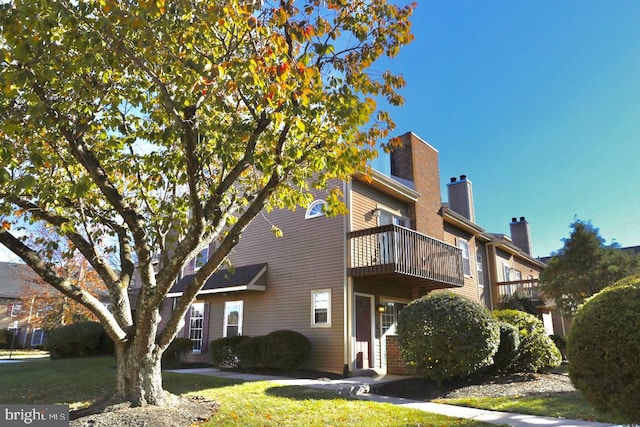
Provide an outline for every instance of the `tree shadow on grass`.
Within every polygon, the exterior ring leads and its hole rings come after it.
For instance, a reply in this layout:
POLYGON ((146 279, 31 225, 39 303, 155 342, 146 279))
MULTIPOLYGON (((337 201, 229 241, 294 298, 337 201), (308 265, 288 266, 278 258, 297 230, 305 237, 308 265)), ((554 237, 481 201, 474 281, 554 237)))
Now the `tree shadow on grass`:
POLYGON ((344 398, 330 391, 326 391, 298 385, 284 385, 282 386, 274 386, 266 389, 264 393, 270 396, 286 398, 294 400, 331 400, 342 399, 344 398))
POLYGON ((165 389, 170 392, 178 395, 191 392, 197 392, 203 390, 227 387, 243 383, 244 381, 234 379, 200 375, 165 372, 163 372, 163 384, 165 389))

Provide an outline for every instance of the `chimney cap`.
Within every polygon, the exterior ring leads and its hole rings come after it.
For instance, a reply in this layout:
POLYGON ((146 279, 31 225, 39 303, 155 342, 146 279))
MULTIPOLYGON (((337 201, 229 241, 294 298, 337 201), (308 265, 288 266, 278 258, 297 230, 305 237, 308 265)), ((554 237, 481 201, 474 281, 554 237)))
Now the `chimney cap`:
POLYGON ((465 175, 460 175, 460 180, 465 180, 467 176, 465 175))
POLYGON ((450 180, 451 184, 452 183, 456 182, 457 178, 455 177, 451 177, 450 180))
POLYGON ((523 216, 520 217, 520 222, 524 222, 525 221, 525 217, 523 216))
POLYGON ((516 217, 512 217, 512 223, 516 223, 517 222, 517 218, 516 217))

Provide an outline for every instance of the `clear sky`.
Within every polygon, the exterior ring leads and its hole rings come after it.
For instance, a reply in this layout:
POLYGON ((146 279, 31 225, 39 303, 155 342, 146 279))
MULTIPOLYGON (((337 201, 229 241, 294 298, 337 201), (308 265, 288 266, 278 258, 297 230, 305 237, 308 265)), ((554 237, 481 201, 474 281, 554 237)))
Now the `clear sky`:
MULTIPOLYGON (((568 237, 574 217, 591 221, 608 243, 615 240, 623 246, 640 245, 640 27, 640 0, 625 0, 427 0, 419 3, 412 20, 416 40, 392 60, 379 65, 404 76, 408 84, 402 93, 407 101, 402 108, 391 110, 399 135, 410 130, 439 150, 443 198, 446 202, 446 184, 450 178, 464 174, 473 182, 476 222, 488 231, 508 234, 511 218, 524 216, 530 223, 534 254, 542 257, 562 247, 562 238, 568 237)), ((388 160, 380 157, 373 165, 388 174, 388 160)))

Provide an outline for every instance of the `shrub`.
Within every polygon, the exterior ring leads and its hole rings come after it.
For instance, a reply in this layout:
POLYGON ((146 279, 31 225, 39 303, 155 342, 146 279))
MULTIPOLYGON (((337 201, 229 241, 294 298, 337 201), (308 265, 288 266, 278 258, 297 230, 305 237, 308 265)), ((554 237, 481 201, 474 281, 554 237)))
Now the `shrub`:
POLYGON ((496 310, 493 314, 497 320, 505 322, 515 326, 519 331, 520 344, 518 356, 509 369, 510 372, 537 372, 547 367, 552 367, 559 366, 562 360, 561 355, 559 351, 551 339, 547 335, 541 320, 531 314, 516 310, 496 310))
POLYGON ((491 367, 491 371, 498 373, 508 372, 510 367, 517 358, 519 354, 520 342, 519 331, 517 327, 505 322, 498 322, 500 330, 500 343, 497 352, 493 357, 494 359, 494 363, 491 367))
POLYGON ((535 302, 528 296, 523 292, 519 291, 515 291, 514 293, 506 298, 498 304, 498 309, 510 309, 517 310, 529 313, 529 314, 536 315, 538 311, 535 302))
POLYGON ((238 357, 239 366, 246 368, 254 368, 263 366, 260 351, 260 347, 264 336, 257 336, 248 338, 240 342, 236 348, 236 353, 238 357))
POLYGON ((563 360, 567 360, 566 354, 567 340, 565 336, 557 335, 558 334, 553 334, 549 336, 556 346, 560 352, 563 360))
POLYGON ((311 350, 311 344, 307 337, 298 332, 290 330, 278 330, 272 332, 260 339, 260 354, 262 363, 269 368, 289 370, 296 368, 301 364, 309 357, 311 350))
POLYGON ((178 367, 182 363, 184 356, 192 351, 195 343, 189 338, 180 337, 174 339, 163 353, 162 358, 162 364, 163 368, 167 368, 178 367))
POLYGON ((78 357, 86 357, 104 354, 113 354, 114 350, 114 345, 112 340, 108 337, 102 324, 95 322, 79 322, 51 330, 47 337, 44 348, 49 351, 51 359, 69 358, 78 357))
POLYGON ((233 337, 229 337, 221 338, 211 341, 209 345, 209 350, 211 354, 212 362, 215 367, 222 367, 233 368, 238 366, 238 357, 236 351, 237 344, 250 337, 246 336, 235 336, 233 337))
POLYGON ((19 348, 19 340, 17 336, 11 331, 7 329, 2 329, 4 330, 0 330, 0 349, 10 349, 13 343, 13 348, 19 348))
POLYGON ((640 424, 640 406, 638 402, 640 391, 640 275, 621 280, 591 297, 579 308, 574 318, 567 340, 567 357, 569 361, 569 375, 574 385, 595 408, 612 413, 628 424, 640 424))
POLYGON ((471 300, 453 293, 439 293, 427 295, 409 304, 399 313, 397 332, 402 355, 405 362, 416 368, 418 375, 440 382, 457 376, 462 377, 467 376, 480 369, 491 365, 499 344, 499 329, 487 310, 471 300))

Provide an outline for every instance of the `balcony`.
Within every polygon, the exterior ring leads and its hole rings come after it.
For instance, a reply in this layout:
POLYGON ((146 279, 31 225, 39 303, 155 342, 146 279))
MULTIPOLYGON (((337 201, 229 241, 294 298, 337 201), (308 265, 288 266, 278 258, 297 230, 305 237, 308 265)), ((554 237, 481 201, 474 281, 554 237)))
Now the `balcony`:
POLYGON ((354 277, 374 277, 391 279, 409 284, 416 284, 430 287, 434 289, 439 288, 463 286, 464 280, 461 249, 412 230, 396 225, 385 225, 351 232, 346 235, 350 244, 351 256, 349 270, 349 274, 354 277))
POLYGON ((503 301, 517 292, 527 297, 533 301, 536 306, 545 307, 552 305, 542 295, 539 290, 538 279, 526 279, 524 280, 501 282, 496 283, 498 292, 498 301, 503 301))

